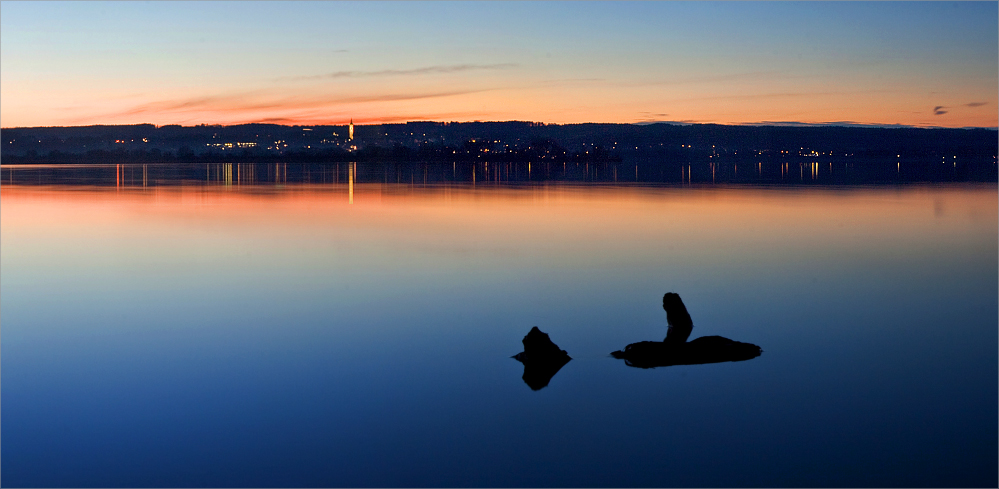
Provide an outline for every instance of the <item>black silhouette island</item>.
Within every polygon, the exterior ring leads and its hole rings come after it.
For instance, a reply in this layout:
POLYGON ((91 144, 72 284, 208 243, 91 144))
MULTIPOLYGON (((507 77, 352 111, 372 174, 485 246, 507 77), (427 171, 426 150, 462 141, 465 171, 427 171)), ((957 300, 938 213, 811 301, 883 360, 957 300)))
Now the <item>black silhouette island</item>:
POLYGON ((757 345, 740 342, 719 336, 710 336, 700 337, 688 342, 693 326, 691 318, 678 294, 670 292, 663 296, 663 307, 667 314, 668 329, 666 338, 662 342, 646 341, 629 344, 624 349, 610 353, 614 358, 623 359, 628 366, 640 368, 651 368, 676 365, 689 365, 748 360, 760 356, 763 350, 757 345))
POLYGON ((548 334, 541 332, 535 325, 523 339, 524 351, 511 357, 521 362, 524 366, 523 380, 533 390, 537 391, 547 386, 551 378, 572 359, 565 350, 561 350, 556 344, 552 342, 548 334))

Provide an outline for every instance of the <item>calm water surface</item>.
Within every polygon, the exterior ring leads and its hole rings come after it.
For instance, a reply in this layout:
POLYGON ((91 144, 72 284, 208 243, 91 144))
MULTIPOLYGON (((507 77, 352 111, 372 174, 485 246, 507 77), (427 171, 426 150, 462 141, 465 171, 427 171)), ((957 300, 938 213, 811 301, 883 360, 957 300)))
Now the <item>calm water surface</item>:
POLYGON ((120 168, 77 169, 79 182, 52 168, 29 182, 16 180, 5 165, 0 205, 2 290, 2 485, 11 486, 997 486, 998 433, 997 192, 995 183, 874 187, 655 186, 541 183, 515 185, 379 183, 356 179, 353 168, 327 183, 174 180, 122 179, 120 168), (663 339, 667 330, 661 295, 679 292, 695 323, 692 338, 714 334, 762 346, 763 356, 743 362, 637 369, 608 355, 632 342, 663 339), (523 365, 511 358, 532 326, 538 326, 574 358, 536 392, 522 381, 523 365))

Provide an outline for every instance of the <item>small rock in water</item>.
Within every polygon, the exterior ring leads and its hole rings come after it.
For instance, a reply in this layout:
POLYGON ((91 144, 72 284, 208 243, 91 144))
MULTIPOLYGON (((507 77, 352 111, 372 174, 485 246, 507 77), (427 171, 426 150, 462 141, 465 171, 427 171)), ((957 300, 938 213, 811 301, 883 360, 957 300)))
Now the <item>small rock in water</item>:
POLYGON ((535 325, 522 341, 524 345, 524 355, 531 360, 537 360, 541 361, 564 358, 568 356, 567 352, 560 349, 556 344, 552 342, 548 334, 541 331, 535 325))
POLYGON ((547 386, 551 379, 571 358, 565 350, 561 350, 556 344, 552 342, 548 334, 540 331, 535 325, 523 339, 524 351, 512 357, 524 364, 523 381, 534 390, 538 390, 547 386))

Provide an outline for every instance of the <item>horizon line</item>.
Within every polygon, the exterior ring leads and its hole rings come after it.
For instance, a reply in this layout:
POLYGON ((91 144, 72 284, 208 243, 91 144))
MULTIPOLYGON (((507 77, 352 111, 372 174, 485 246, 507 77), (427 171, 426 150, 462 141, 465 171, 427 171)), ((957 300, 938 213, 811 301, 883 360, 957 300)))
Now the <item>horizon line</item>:
POLYGON ((549 122, 523 120, 469 121, 447 121, 417 120, 389 123, 358 123, 351 120, 350 122, 321 124, 284 124, 269 122, 247 122, 235 124, 205 123, 191 125, 142 123, 124 124, 102 124, 0 127, 0 130, 21 129, 66 128, 149 126, 157 128, 176 126, 189 128, 206 126, 211 127, 231 127, 249 125, 269 125, 287 127, 303 127, 346 126, 350 124, 361 126, 403 125, 411 123, 450 124, 501 123, 519 123, 536 124, 544 126, 567 126, 592 124, 596 125, 645 126, 661 124, 680 126, 705 126, 710 125, 736 127, 798 127, 829 128, 840 127, 844 128, 921 129, 959 129, 968 130, 979 129, 999 131, 999 126, 964 126, 958 127, 936 126, 922 126, 886 123, 862 123, 850 121, 821 122, 817 123, 794 121, 770 121, 730 123, 687 121, 673 121, 601 122, 547 123, 549 122))

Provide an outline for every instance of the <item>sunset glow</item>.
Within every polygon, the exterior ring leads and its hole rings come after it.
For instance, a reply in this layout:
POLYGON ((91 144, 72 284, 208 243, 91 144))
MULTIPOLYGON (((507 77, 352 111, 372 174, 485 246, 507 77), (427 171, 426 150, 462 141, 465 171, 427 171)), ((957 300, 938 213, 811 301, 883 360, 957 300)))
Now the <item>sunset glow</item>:
POLYGON ((530 120, 550 123, 667 121, 742 124, 777 122, 891 124, 931 127, 997 127, 998 50, 997 3, 852 3, 571 2, 531 3, 151 2, 2 2, 0 84, 2 127, 108 124, 233 124, 255 122, 290 124, 367 124, 412 121, 530 120))

